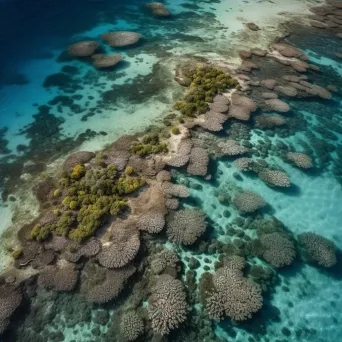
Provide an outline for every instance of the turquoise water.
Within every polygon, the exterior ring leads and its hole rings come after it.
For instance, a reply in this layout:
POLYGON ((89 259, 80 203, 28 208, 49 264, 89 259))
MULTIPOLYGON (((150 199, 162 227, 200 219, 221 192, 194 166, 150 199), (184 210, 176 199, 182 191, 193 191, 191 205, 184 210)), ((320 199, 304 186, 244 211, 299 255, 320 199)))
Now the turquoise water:
MULTIPOLYGON (((341 64, 335 53, 340 51, 340 39, 321 31, 293 27, 294 33, 284 41, 299 48, 322 70, 307 72, 310 82, 326 87, 331 84, 337 88, 331 100, 279 97, 290 105, 292 111, 284 114, 288 121, 288 128, 262 129, 256 127, 252 118, 249 122, 228 121, 219 135, 197 130, 191 134, 210 152, 209 179, 187 175, 185 170, 172 170, 173 181, 188 186, 191 196, 181 200, 181 206, 201 208, 207 217, 208 229, 194 246, 180 246, 167 240, 167 235, 162 233, 153 239, 145 236, 138 257, 141 273, 130 279, 119 297, 103 305, 89 303, 83 295, 80 282, 74 292, 55 292, 36 288, 36 280, 33 276, 21 284, 24 299, 12 317, 11 324, 1 338, 6 341, 124 341, 119 326, 124 311, 133 307, 144 320, 144 334, 136 341, 285 341, 340 342, 342 321, 341 275, 342 159, 341 64), (256 263, 274 274, 265 292, 263 308, 244 323, 235 323, 228 318, 218 323, 208 318, 199 300, 200 278, 206 272, 213 273, 222 252, 217 244, 227 245, 235 240, 247 241, 256 238, 256 231, 246 224, 258 214, 241 215, 231 201, 234 194, 241 189, 257 192, 268 204, 258 212, 265 217, 275 216, 293 236, 306 232, 313 232, 332 240, 337 248, 337 264, 331 268, 320 268, 297 258, 292 265, 276 270, 263 259, 251 254, 244 254, 247 262, 246 273, 256 263), (191 309, 184 326, 164 338, 158 338, 151 328, 145 309, 148 305, 146 278, 150 258, 161 246, 175 251, 182 265, 178 277, 182 280, 191 309), (292 185, 288 190, 268 186, 252 173, 239 171, 232 157, 222 157, 217 152, 218 142, 228 138, 238 139, 252 150, 252 158, 264 161, 285 171, 290 177, 292 185), (296 167, 284 159, 284 150, 302 151, 313 157, 314 168, 307 171, 296 167), (192 257, 199 262, 193 274, 190 262, 192 257), (243 239, 235 232, 243 231, 243 239)), ((169 18, 156 18, 144 7, 145 1, 74 1, 22 2, 0 1, 1 46, 7 46, 0 68, 0 186, 2 195, 0 211, 1 228, 1 272, 11 258, 8 246, 18 246, 15 236, 19 227, 39 214, 38 202, 30 195, 32 183, 42 172, 53 173, 69 153, 79 150, 98 151, 121 136, 142 132, 152 125, 162 125, 164 117, 173 112, 173 103, 183 96, 184 90, 174 79, 174 71, 180 63, 190 60, 194 55, 233 67, 238 50, 251 48, 261 36, 237 40, 245 22, 241 17, 261 1, 233 1, 231 5, 223 1, 164 1, 173 15, 169 18), (88 62, 72 59, 65 53, 66 47, 73 42, 88 39, 100 41, 106 53, 121 53, 124 61, 111 70, 97 70, 88 62), (122 49, 109 47, 101 42, 99 35, 114 30, 130 30, 142 33, 143 39, 137 45, 122 49)), ((253 56, 253 61, 264 66, 248 75, 254 80, 281 77, 285 71, 268 60, 253 56)), ((83 276, 94 280, 104 275, 90 262, 85 265, 83 261, 78 264, 83 276)), ((260 87, 252 87, 248 95, 257 101, 260 97, 260 87)), ((22 273, 30 274, 31 265, 22 273)), ((277 28, 269 24, 270 32, 277 28)))

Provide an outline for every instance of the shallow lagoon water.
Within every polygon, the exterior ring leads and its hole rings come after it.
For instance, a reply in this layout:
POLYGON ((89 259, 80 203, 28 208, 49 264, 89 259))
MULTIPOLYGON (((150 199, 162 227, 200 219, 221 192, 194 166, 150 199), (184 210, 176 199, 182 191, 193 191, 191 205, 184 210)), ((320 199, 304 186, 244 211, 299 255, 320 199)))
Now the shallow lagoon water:
MULTIPOLYGON (((165 3, 176 17, 170 20, 153 19, 142 10, 143 1, 129 1, 123 4, 104 1, 87 3, 79 12, 80 4, 51 3, 43 8, 38 1, 29 6, 23 1, 19 10, 5 1, 0 4, 7 7, 3 13, 21 13, 16 20, 22 20, 23 29, 8 16, 1 23, 13 29, 13 36, 2 34, 1 41, 10 46, 0 71, 6 81, 0 88, 0 117, 2 127, 8 127, 3 137, 8 140, 7 149, 15 155, 12 159, 0 154, 0 163, 11 163, 17 156, 25 158, 25 152, 17 152, 17 145, 28 145, 32 137, 27 134, 18 134, 25 126, 33 123, 37 107, 48 103, 58 95, 82 95, 74 98, 73 107, 50 104, 52 114, 63 119, 57 136, 62 140, 68 137, 74 139, 88 129, 97 132, 81 141, 53 149, 48 157, 44 156, 43 162, 55 166, 71 151, 79 149, 97 151, 123 134, 132 134, 145 130, 148 126, 162 122, 164 117, 171 112, 174 101, 182 96, 183 90, 173 79, 173 72, 180 58, 196 54, 217 62, 231 57, 227 64, 236 65, 236 54, 230 56, 232 47, 251 48, 251 38, 247 35, 245 41, 237 38, 244 28, 244 17, 253 19, 253 11, 263 2, 255 1, 246 2, 235 1, 228 5, 226 1, 210 2, 196 2, 179 0, 165 3), (59 62, 58 57, 69 43, 83 38, 96 39, 108 30, 129 30, 140 31, 146 40, 139 46, 121 51, 126 61, 119 69, 108 72, 98 71, 82 61, 59 62), (42 86, 46 77, 59 71, 67 65, 77 67, 77 74, 72 77, 75 87, 70 94, 61 88, 42 86), (117 92, 123 90, 119 97, 116 93, 106 103, 102 102, 103 93, 113 88, 117 92), (12 43, 21 40, 23 30, 27 37, 20 45, 12 43), (40 22, 29 18, 36 12, 40 22), (65 18, 61 26, 60 17, 65 18), (10 82, 23 84, 5 84, 10 82)), ((239 215, 234 208, 229 208, 232 214, 228 220, 222 214, 226 207, 217 200, 217 194, 226 184, 230 189, 236 186, 259 193, 269 205, 264 212, 274 215, 294 234, 311 231, 333 240, 338 248, 342 248, 341 224, 342 214, 342 193, 341 182, 332 171, 339 157, 333 152, 328 165, 320 165, 320 158, 316 154, 316 162, 321 169, 317 172, 304 172, 284 162, 275 154, 264 159, 280 166, 290 175, 294 188, 288 191, 278 191, 265 185, 252 175, 242 173, 238 180, 234 176, 238 171, 230 159, 216 160, 214 182, 178 174, 180 181, 202 184, 201 190, 191 189, 191 196, 214 224, 214 236, 225 241, 225 225, 239 215)), ((228 321, 213 325, 216 335, 227 341, 326 341, 337 342, 341 333, 341 275, 338 267, 328 271, 299 263, 290 270, 279 270, 280 282, 268 298, 262 313, 249 323, 237 327, 228 321), (267 315, 268 308, 274 309, 278 314, 267 315)), ((73 333, 74 328, 64 328, 64 341, 103 341, 101 337, 95 336, 91 329, 98 328, 103 334, 109 329, 91 321, 88 325, 79 327, 77 334, 73 333)), ((327 68, 332 65, 334 75, 341 74, 340 63, 318 53, 314 46, 299 46, 309 55, 312 62, 327 68)), ((1 231, 6 231, 12 224, 12 208, 25 198, 19 194, 15 203, 3 201, 0 209, 1 231)), ((309 122, 308 130, 320 124, 318 116, 322 114, 320 106, 315 113, 314 107, 302 108, 293 100, 293 108, 309 122)), ((294 135, 281 139, 276 135, 268 138, 274 143, 281 140, 299 149, 312 142, 305 132, 301 131, 294 135)), ((265 12, 255 18, 255 22, 267 25, 268 33, 277 30, 271 15, 280 11, 272 3, 270 13, 265 12)), ((186 255, 201 258, 201 266, 197 273, 200 278, 205 264, 202 257, 185 248, 180 249, 168 242, 168 247, 177 250, 187 270, 186 255)), ((77 300, 77 295, 65 294, 58 299, 52 296, 49 300, 52 306, 60 299, 61 317, 69 300, 77 300)), ((294 1, 281 7, 281 11, 301 11, 304 5, 294 1)), ((340 94, 335 94, 334 99, 336 114, 333 120, 341 123, 340 94)), ((250 143, 257 145, 259 139, 267 136, 262 132, 252 132, 250 143)), ((58 315, 50 323, 49 329, 55 331, 61 330, 58 315)), ((342 135, 334 133, 336 139, 328 142, 339 147, 342 135)), ((6 263, 10 259, 4 245, 0 253, 6 263)), ((264 46, 269 35, 261 35, 257 45, 264 46)), ((37 203, 31 202, 27 209, 37 213, 37 203)), ((39 161, 39 149, 35 146, 32 155, 39 161)), ((217 259, 215 254, 208 256, 212 266, 217 259)), ((104 308, 113 316, 113 309, 109 305, 104 308)), ((93 317, 98 309, 91 308, 93 317)), ((42 137, 43 144, 49 139, 42 137)), ((341 87, 342 81, 335 86, 341 87)))

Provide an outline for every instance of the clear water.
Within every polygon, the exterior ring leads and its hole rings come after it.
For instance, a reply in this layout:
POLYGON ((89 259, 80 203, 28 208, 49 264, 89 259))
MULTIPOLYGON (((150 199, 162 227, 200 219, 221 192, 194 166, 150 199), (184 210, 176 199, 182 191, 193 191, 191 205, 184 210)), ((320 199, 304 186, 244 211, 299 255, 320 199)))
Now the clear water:
MULTIPOLYGON (((185 60, 193 55, 202 56, 214 62, 224 61, 236 65, 236 51, 253 47, 255 43, 264 45, 265 37, 238 39, 247 17, 252 19, 254 10, 256 22, 281 11, 300 11, 302 5, 295 1, 284 4, 280 1, 268 5, 268 12, 257 11, 264 1, 208 1, 170 0, 164 2, 174 15, 171 19, 157 19, 145 13, 143 0, 109 1, 11 1, 1 0, 0 5, 0 40, 1 46, 0 87, 0 186, 2 193, 0 212, 1 231, 0 270, 4 270, 10 258, 6 245, 15 243, 15 233, 19 226, 38 213, 38 204, 29 191, 31 179, 44 171, 50 172, 70 151, 81 150, 97 151, 122 135, 141 132, 151 125, 161 124, 164 117, 171 112, 174 101, 182 96, 184 89, 173 78, 173 73, 180 60, 185 60), (81 61, 61 59, 65 46, 82 39, 99 39, 99 35, 111 30, 132 30, 143 34, 144 41, 135 47, 117 50, 106 47, 106 52, 120 52, 126 61, 113 71, 100 71, 81 61), (76 67, 75 72, 58 87, 44 87, 44 82, 49 75, 61 73, 64 66, 76 67), (53 100, 62 95, 72 99, 72 105, 53 100), (46 105, 50 106, 48 112, 38 108, 46 105)), ((239 172, 231 159, 216 160, 211 170, 213 178, 210 182, 180 172, 176 174, 177 181, 189 185, 191 190, 191 201, 202 208, 212 223, 212 238, 227 242, 226 226, 238 216, 238 211, 219 202, 217 194, 237 186, 259 193, 268 204, 266 213, 274 215, 294 234, 311 231, 333 240, 338 249, 342 248, 341 220, 342 214, 341 140, 342 114, 341 108, 342 70, 340 62, 332 53, 340 51, 340 42, 336 38, 303 31, 286 39, 307 53, 311 62, 321 67, 321 74, 310 72, 309 79, 323 86, 333 84, 339 89, 331 101, 287 100, 296 116, 306 121, 306 128, 286 138, 251 128, 250 141, 255 148, 261 139, 275 145, 281 141, 299 150, 306 148, 315 158, 315 172, 305 172, 284 162, 272 148, 264 160, 280 166, 288 173, 294 186, 288 191, 279 191, 269 187, 253 176, 239 172), (231 215, 228 219, 223 212, 228 209, 231 215)), ((341 264, 328 271, 298 262, 288 268, 277 270, 280 279, 271 294, 266 295, 264 308, 251 321, 235 325, 229 319, 219 323, 209 322, 209 329, 196 317, 189 317, 199 326, 195 335, 187 335, 183 340, 210 341, 213 335, 225 341, 282 341, 339 342, 342 331, 341 264)), ((102 307, 90 305, 77 293, 56 294, 40 292, 16 316, 10 331, 3 336, 4 341, 120 341, 115 326, 117 308, 128 298, 127 292, 120 300, 102 307), (103 310, 108 314, 102 323, 97 317, 103 310), (85 317, 79 318, 81 310, 85 317)), ((200 261, 201 266, 197 273, 198 280, 207 264, 211 272, 218 257, 216 253, 202 255, 190 248, 176 248, 169 241, 167 246, 176 250, 183 263, 185 271, 189 269, 187 257, 194 256, 200 261)), ((275 21, 265 22, 268 32, 276 31, 275 21)), ((255 73, 259 77, 263 70, 255 73)), ((203 309, 196 307, 198 313, 203 309)))

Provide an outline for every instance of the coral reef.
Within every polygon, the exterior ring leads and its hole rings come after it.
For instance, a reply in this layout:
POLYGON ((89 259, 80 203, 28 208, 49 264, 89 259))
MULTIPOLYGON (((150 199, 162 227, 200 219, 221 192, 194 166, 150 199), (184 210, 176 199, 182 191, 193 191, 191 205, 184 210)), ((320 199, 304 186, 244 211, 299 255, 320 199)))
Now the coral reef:
POLYGON ((207 175, 207 167, 209 162, 209 158, 208 154, 206 150, 200 147, 194 147, 191 149, 189 163, 187 168, 187 172, 192 175, 203 176, 207 175))
POLYGON ((75 287, 77 283, 78 279, 79 273, 72 264, 64 264, 61 268, 57 268, 50 266, 45 268, 40 274, 38 279, 38 283, 40 286, 52 289, 56 291, 72 291, 75 287))
POLYGON ((107 242, 100 252, 97 257, 98 260, 101 265, 107 268, 119 268, 124 266, 134 259, 138 252, 140 247, 140 243, 139 232, 137 228, 136 221, 128 219, 126 220, 118 221, 113 223, 109 229, 108 233, 110 234, 110 242, 107 242))
POLYGON ((106 55, 102 54, 96 54, 92 56, 92 65, 98 68, 105 68, 112 67, 118 64, 123 59, 121 55, 117 54, 106 55))
POLYGON ((257 104, 251 99, 245 96, 240 94, 234 93, 232 96, 232 104, 229 109, 228 116, 235 119, 243 121, 247 121, 250 119, 251 113, 257 110, 257 104))
POLYGON ((86 298, 87 296, 88 301, 96 303, 105 303, 117 297, 123 289, 125 285, 128 280, 136 271, 135 267, 131 266, 127 266, 127 267, 116 270, 107 269, 106 274, 106 278, 101 283, 97 284, 89 289, 86 293, 86 298))
POLYGON ((280 187, 290 187, 291 183, 289 177, 284 171, 265 169, 258 173, 258 176, 262 181, 271 186, 280 187))
POLYGON ((186 297, 181 281, 165 274, 160 276, 152 290, 152 294, 148 302, 148 314, 152 324, 152 329, 157 333, 161 335, 166 335, 170 333, 170 331, 180 326, 186 319, 188 311, 188 306, 186 301, 186 297))
POLYGON ((286 124, 286 120, 283 116, 279 115, 260 115, 255 118, 255 119, 257 126, 263 129, 266 128, 272 128, 282 126, 286 124))
POLYGON ((168 267, 175 268, 177 263, 179 262, 179 259, 176 253, 168 249, 165 249, 153 256, 153 258, 151 262, 151 267, 152 271, 156 274, 160 274, 164 272, 168 267))
POLYGON ((141 38, 142 37, 139 33, 128 31, 117 31, 115 32, 110 32, 101 35, 101 39, 102 39, 108 44, 112 47, 124 47, 136 44, 141 38))
POLYGON ((233 201, 234 204, 241 213, 250 213, 254 212, 259 209, 263 208, 266 204, 265 200, 259 195, 256 193, 252 191, 238 191, 235 195, 233 201))
POLYGON ((10 322, 10 318, 17 308, 18 308, 22 301, 22 295, 19 289, 16 289, 10 286, 2 285, 0 288, 0 334, 2 334, 7 328, 10 322))
POLYGON ((120 323, 120 330, 122 334, 127 340, 128 341, 135 341, 144 331, 144 326, 143 321, 139 314, 133 311, 129 311, 122 316, 120 323))
POLYGON ((96 41, 81 41, 68 46, 68 52, 71 56, 76 57, 88 57, 93 55, 97 49, 98 49, 99 45, 96 41))
POLYGON ((209 314, 213 319, 218 320, 222 319, 225 315, 237 321, 242 321, 251 318, 252 314, 260 310, 263 304, 260 286, 243 277, 242 269, 244 268, 244 260, 239 257, 232 257, 233 259, 225 266, 217 270, 213 277, 214 291, 206 299, 206 308, 209 314))
POLYGON ((294 163, 293 164, 300 168, 307 169, 309 169, 313 167, 313 162, 311 157, 306 154, 298 152, 289 152, 286 154, 286 158, 290 161, 294 163))
POLYGON ((171 16, 171 12, 167 9, 163 3, 159 2, 150 2, 152 3, 147 3, 146 6, 147 8, 151 9, 152 13, 153 14, 158 17, 167 17, 171 16))
POLYGON ((205 221, 205 216, 203 212, 199 210, 186 208, 188 209, 180 210, 179 211, 170 213, 167 217, 167 225, 166 223, 167 231, 167 235, 170 241, 180 244, 189 245, 193 244, 197 239, 200 236, 205 232, 207 225, 205 221))
POLYGON ((279 268, 285 266, 290 265, 296 256, 295 246, 293 241, 291 241, 287 235, 277 232, 273 232, 275 233, 265 234, 260 237, 260 242, 263 249, 262 257, 268 262, 272 265, 279 268))
POLYGON ((239 143, 238 142, 234 140, 229 139, 218 143, 218 146, 220 150, 224 155, 233 156, 244 154, 250 151, 249 150, 247 147, 246 147, 239 145, 239 143))
POLYGON ((305 251, 310 260, 314 261, 319 265, 325 267, 331 267, 335 265, 337 261, 336 254, 336 248, 334 243, 326 238, 311 232, 306 232, 308 233, 303 233, 298 235, 298 240, 301 246, 305 251))

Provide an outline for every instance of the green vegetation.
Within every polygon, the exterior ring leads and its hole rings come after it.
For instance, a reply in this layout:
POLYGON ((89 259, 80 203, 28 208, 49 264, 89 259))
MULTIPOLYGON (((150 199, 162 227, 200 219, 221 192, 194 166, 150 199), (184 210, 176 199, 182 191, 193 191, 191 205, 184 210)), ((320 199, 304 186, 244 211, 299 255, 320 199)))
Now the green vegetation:
POLYGON ((144 180, 138 177, 132 177, 133 168, 127 167, 124 174, 120 175, 118 171, 114 165, 104 166, 98 165, 87 171, 83 165, 76 165, 70 173, 64 173, 59 181, 60 188, 62 188, 60 202, 53 212, 58 219, 43 226, 36 225, 30 232, 30 238, 39 241, 45 240, 53 233, 64 236, 68 236, 75 241, 80 242, 88 237, 93 236, 96 231, 104 222, 106 215, 118 215, 127 208, 127 201, 122 197, 133 192, 137 189, 145 184, 144 180))
POLYGON ((135 142, 131 145, 130 150, 130 152, 140 156, 145 156, 150 154, 167 153, 168 151, 166 143, 161 143, 159 137, 160 136, 156 133, 153 133, 146 135, 142 138, 141 142, 135 142))
POLYGON ((11 255, 14 260, 18 259, 21 255, 22 253, 22 249, 18 249, 14 250, 11 254, 11 255))
POLYGON ((54 197, 57 198, 61 196, 61 190, 60 189, 56 189, 53 194, 54 197))
POLYGON ((128 176, 133 174, 134 172, 134 170, 132 166, 127 166, 125 170, 125 174, 128 175, 128 176))
POLYGON ((177 126, 173 126, 171 130, 172 134, 176 135, 180 134, 180 131, 178 127, 177 126))
POLYGON ((239 83, 228 74, 225 73, 214 67, 205 66, 199 66, 190 74, 188 76, 191 80, 189 90, 182 100, 176 102, 175 107, 178 110, 185 116, 194 117, 198 114, 204 114, 209 108, 208 103, 212 102, 215 95, 222 93, 225 89, 232 88, 239 88, 239 83))

